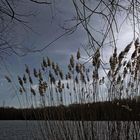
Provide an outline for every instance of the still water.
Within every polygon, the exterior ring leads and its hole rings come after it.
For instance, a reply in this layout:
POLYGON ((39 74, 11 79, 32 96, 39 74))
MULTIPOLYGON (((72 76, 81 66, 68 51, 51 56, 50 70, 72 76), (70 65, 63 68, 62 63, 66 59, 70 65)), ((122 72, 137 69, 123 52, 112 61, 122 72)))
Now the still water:
POLYGON ((93 122, 87 121, 81 122, 83 121, 0 121, 0 140, 140 140, 140 122, 121 122, 123 121, 115 122, 99 121, 93 122))
POLYGON ((41 140, 40 135, 38 130, 37 132, 38 127, 37 126, 38 123, 34 121, 26 122, 28 121, 0 121, 0 140, 41 140))

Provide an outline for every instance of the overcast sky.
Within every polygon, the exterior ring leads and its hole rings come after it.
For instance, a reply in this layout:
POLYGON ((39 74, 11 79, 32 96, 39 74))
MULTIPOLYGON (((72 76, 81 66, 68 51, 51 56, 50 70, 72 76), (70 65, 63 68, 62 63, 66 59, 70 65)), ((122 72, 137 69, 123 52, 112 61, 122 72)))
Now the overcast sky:
MULTIPOLYGON (((19 10, 25 13, 30 12, 36 15, 28 17, 28 24, 32 29, 32 31, 20 24, 17 24, 17 26, 13 26, 12 31, 13 36, 14 40, 18 44, 23 47, 30 48, 39 49, 44 47, 56 38, 61 35, 65 32, 61 27, 65 25, 69 27, 73 26, 74 22, 68 21, 75 17, 75 11, 71 0, 61 0, 55 2, 55 5, 51 6, 47 5, 40 5, 30 3, 30 2, 19 4, 16 8, 17 12, 19 10)), ((15 55, 10 56, 6 58, 6 65, 1 67, 0 91, 0 106, 5 102, 7 106, 18 106, 18 101, 12 88, 3 77, 3 75, 7 74, 5 67, 6 66, 7 68, 14 78, 18 75, 21 75, 25 69, 24 64, 28 64, 32 68, 36 67, 36 68, 40 66, 40 63, 43 57, 49 57, 56 62, 60 64, 64 70, 71 54, 75 54, 78 48, 82 49, 82 45, 85 45, 87 40, 86 35, 84 31, 81 26, 72 34, 63 36, 63 37, 56 41, 52 44, 46 49, 41 52, 37 53, 30 53, 23 57, 19 57, 15 55)), ((118 42, 118 46, 120 50, 126 46, 126 45, 132 41, 133 37, 132 27, 126 23, 119 35, 118 42)), ((105 48, 104 55, 105 59, 109 54, 113 51, 108 47, 109 48, 105 48)))

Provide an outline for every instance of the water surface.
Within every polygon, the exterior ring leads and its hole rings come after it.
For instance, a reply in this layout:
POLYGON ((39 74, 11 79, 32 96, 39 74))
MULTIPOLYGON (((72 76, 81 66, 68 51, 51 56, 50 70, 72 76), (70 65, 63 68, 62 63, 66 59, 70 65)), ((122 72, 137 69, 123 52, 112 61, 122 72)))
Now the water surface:
POLYGON ((0 121, 0 140, 129 140, 140 140, 140 122, 123 122, 121 121, 115 122, 108 121, 110 122, 104 121, 76 121, 0 121))

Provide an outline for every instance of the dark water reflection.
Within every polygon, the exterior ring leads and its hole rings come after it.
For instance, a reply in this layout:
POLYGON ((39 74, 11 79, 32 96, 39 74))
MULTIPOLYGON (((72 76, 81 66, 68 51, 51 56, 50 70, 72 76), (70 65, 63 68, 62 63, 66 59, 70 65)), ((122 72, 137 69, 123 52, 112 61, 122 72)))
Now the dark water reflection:
POLYGON ((140 140, 140 122, 134 122, 130 121, 125 122, 119 121, 118 122, 112 121, 114 122, 108 121, 110 122, 104 121, 87 122, 77 121, 46 121, 48 122, 42 121, 0 121, 0 140, 140 140))

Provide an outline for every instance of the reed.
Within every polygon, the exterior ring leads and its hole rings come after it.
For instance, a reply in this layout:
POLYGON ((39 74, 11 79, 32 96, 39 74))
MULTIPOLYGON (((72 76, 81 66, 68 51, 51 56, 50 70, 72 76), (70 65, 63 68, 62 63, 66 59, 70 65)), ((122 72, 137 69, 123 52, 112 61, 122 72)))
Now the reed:
MULTIPOLYGON (((65 111, 63 110, 63 106, 69 106, 72 104, 77 104, 82 105, 90 103, 101 103, 104 101, 109 101, 110 103, 116 101, 116 106, 120 106, 120 102, 125 99, 134 100, 139 103, 140 89, 139 83, 140 81, 140 44, 137 38, 134 42, 131 42, 118 54, 116 46, 112 55, 108 61, 109 69, 104 69, 105 73, 102 77, 99 70, 103 68, 102 58, 100 53, 100 49, 97 49, 92 57, 91 66, 82 63, 80 50, 79 48, 76 55, 71 55, 69 62, 67 66, 67 71, 65 72, 61 69, 59 65, 49 58, 44 57, 41 63, 40 68, 36 68, 30 69, 28 65, 25 65, 25 72, 22 76, 18 76, 19 93, 22 94, 21 99, 24 95, 24 101, 26 109, 32 106, 34 109, 39 107, 43 108, 50 107, 60 107, 53 112, 48 111, 47 116, 45 110, 43 114, 39 112, 35 114, 36 118, 40 117, 47 121, 57 115, 58 119, 63 118, 61 126, 57 121, 54 125, 58 128, 62 130, 61 132, 64 137, 63 139, 74 139, 71 133, 70 127, 65 125, 65 111), (130 53, 129 53, 133 45, 134 49, 129 58, 130 53)), ((122 126, 121 122, 115 122, 107 125, 109 133, 107 137, 111 139, 111 136, 119 140, 121 134, 120 127, 125 127, 126 132, 122 132, 128 134, 131 128, 129 128, 129 122, 126 123, 126 126, 122 126)), ((74 123, 79 139, 88 139, 89 134, 86 130, 85 123, 85 110, 81 107, 79 111, 81 117, 81 121, 74 123)), ((93 128, 96 123, 90 122, 92 123, 87 125, 90 126, 91 124, 92 129, 90 139, 92 139, 98 135, 93 128)), ((129 112, 134 111, 128 104, 124 102, 124 104, 121 104, 121 108, 129 112)), ((56 132, 54 132, 52 125, 48 122, 47 124, 54 137, 56 132)), ((9 83, 12 83, 12 81, 8 76, 4 76, 9 83)), ((72 118, 77 117, 75 112, 70 112, 72 118)), ((98 110, 97 111, 97 115, 95 118, 99 119, 98 110)), ((134 127, 135 127, 135 122, 133 123, 134 127)), ((134 137, 139 134, 136 133, 134 137)))

